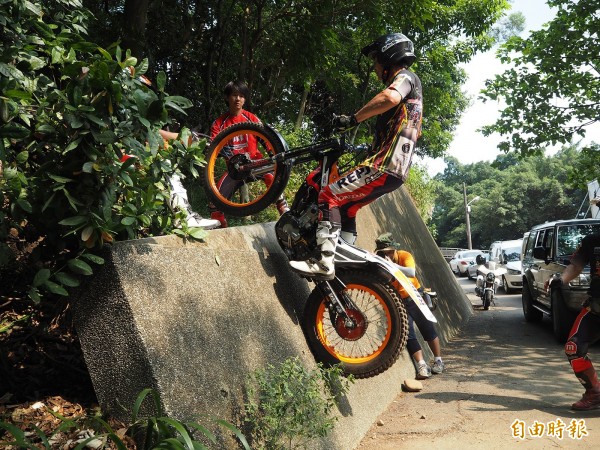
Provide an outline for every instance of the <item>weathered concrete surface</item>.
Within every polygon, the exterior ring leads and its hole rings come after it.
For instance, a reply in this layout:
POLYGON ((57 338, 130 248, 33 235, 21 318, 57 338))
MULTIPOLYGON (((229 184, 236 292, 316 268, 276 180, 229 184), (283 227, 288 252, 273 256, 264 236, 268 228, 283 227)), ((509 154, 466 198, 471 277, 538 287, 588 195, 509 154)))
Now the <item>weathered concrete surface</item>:
MULTIPOLYGON (((144 388, 152 387, 159 393, 165 413, 177 418, 192 419, 208 424, 200 415, 237 421, 244 399, 244 384, 249 373, 270 363, 275 365, 291 356, 298 356, 309 369, 315 365, 299 325, 303 304, 313 286, 287 269, 287 261, 277 244, 271 223, 210 231, 207 243, 186 243, 173 236, 117 243, 109 251, 106 264, 94 277, 76 304, 75 317, 78 333, 97 396, 104 410, 127 419, 136 395, 144 388)), ((456 333, 472 314, 471 306, 406 194, 400 191, 380 199, 359 213, 359 245, 371 249, 378 233, 389 231, 415 255, 423 284, 439 292, 438 329, 443 344, 456 333)), ((386 409, 400 391, 402 379, 415 376, 408 355, 404 354, 390 370, 374 378, 357 381, 339 407, 339 420, 333 433, 319 444, 321 448, 351 449, 356 446, 380 413, 386 409)))

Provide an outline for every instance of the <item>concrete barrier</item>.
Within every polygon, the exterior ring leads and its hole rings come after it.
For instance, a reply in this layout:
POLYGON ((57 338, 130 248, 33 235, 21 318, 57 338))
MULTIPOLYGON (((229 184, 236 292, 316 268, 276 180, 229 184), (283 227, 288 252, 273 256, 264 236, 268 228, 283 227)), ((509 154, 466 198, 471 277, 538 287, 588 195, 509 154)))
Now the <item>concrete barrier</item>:
MULTIPOLYGON (((104 410, 126 420, 140 390, 150 387, 158 392, 165 412, 173 417, 209 424, 206 416, 237 422, 240 417, 244 400, 244 387, 248 374, 271 363, 275 365, 294 355, 311 369, 315 364, 299 324, 304 304, 312 286, 289 270, 286 258, 277 244, 273 223, 210 231, 206 242, 186 242, 174 236, 169 236, 116 243, 107 252, 107 262, 94 276, 74 305, 75 322, 84 354, 99 402, 104 410)), ((444 346, 472 314, 471 305, 461 289, 407 194, 402 190, 382 198, 359 212, 359 246, 372 250, 377 234, 388 230, 415 255, 422 284, 439 292, 440 305, 435 313, 439 321, 437 328, 444 346)), ((414 376, 414 367, 405 351, 400 359, 391 369, 376 377, 357 381, 339 407, 339 419, 333 432, 314 448, 351 450, 357 445, 381 412, 385 410, 401 390, 402 379, 414 376)), ((219 436, 224 447, 231 445, 228 436, 219 436)))

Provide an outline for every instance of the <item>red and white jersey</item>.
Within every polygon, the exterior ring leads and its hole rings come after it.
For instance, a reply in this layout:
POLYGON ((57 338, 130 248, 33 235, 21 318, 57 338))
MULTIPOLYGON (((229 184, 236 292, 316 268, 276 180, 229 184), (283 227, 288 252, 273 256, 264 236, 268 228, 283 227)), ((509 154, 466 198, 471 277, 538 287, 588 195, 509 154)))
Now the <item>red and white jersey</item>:
MULTIPOLYGON (((218 117, 211 126, 210 135, 211 140, 215 138, 217 134, 226 128, 235 124, 247 122, 261 123, 257 116, 250 112, 242 109, 241 113, 234 116, 227 112, 218 117)), ((241 153, 248 153, 251 159, 258 159, 262 158, 262 154, 258 151, 255 137, 248 135, 240 135, 235 137, 230 144, 231 148, 231 152, 227 152, 229 157, 241 153)))

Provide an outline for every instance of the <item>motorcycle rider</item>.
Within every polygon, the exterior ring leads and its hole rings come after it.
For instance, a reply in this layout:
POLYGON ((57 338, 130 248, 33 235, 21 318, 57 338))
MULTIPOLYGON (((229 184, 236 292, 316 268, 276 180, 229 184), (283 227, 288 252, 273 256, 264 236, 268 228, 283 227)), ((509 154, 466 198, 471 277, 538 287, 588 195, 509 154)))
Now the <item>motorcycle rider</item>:
POLYGON ((571 409, 583 411, 600 409, 600 383, 596 372, 591 361, 588 356, 588 347, 600 338, 600 233, 585 236, 571 258, 570 263, 561 274, 556 274, 545 282, 545 288, 557 289, 563 284, 571 281, 578 276, 586 265, 590 265, 591 284, 588 291, 589 297, 583 305, 572 327, 565 345, 565 352, 574 373, 585 389, 582 399, 572 404, 571 409))
POLYGON ((374 140, 367 159, 332 183, 322 188, 318 197, 320 216, 316 232, 316 240, 320 250, 320 259, 314 258, 304 261, 290 261, 290 266, 300 274, 327 279, 334 279, 334 254, 341 230, 345 240, 353 244, 356 235, 355 218, 358 210, 383 195, 400 187, 406 179, 417 140, 421 133, 422 111, 422 91, 421 82, 417 75, 408 70, 416 58, 412 41, 400 32, 381 36, 361 50, 362 54, 373 59, 375 73, 386 87, 376 95, 353 115, 338 117, 336 125, 340 131, 345 131, 372 117, 377 116, 374 140))
MULTIPOLYGON (((417 365, 417 379, 425 379, 430 377, 432 373, 441 374, 445 367, 441 355, 441 348, 438 335, 432 323, 423 314, 405 289, 400 286, 399 291, 408 312, 409 324, 409 332, 406 347, 409 353, 417 365), (416 323, 421 333, 428 344, 434 356, 434 362, 431 368, 424 359, 423 352, 415 333, 414 323, 416 323)), ((409 279, 414 286, 422 295, 426 295, 416 276, 416 264, 414 258, 410 252, 400 249, 399 245, 394 240, 390 232, 380 235, 376 240, 376 254, 390 260, 403 268, 403 272, 409 279)))

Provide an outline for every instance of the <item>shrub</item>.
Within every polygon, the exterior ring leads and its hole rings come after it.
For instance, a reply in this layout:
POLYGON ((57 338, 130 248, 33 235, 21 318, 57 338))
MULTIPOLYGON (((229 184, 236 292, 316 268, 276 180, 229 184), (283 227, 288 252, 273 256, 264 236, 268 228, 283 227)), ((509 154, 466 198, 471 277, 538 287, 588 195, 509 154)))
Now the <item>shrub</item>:
POLYGON ((305 448, 316 438, 325 437, 333 427, 337 418, 331 415, 337 399, 348 391, 352 378, 344 378, 339 367, 325 368, 320 365, 314 371, 307 371, 297 358, 289 358, 278 367, 268 365, 266 369, 255 371, 250 377, 247 388, 248 392, 248 400, 245 405, 246 419, 255 448, 262 448, 267 450, 305 448))
MULTIPOLYGON (((91 275, 93 265, 104 263, 98 252, 102 245, 118 239, 130 239, 169 232, 174 228, 172 215, 166 204, 167 195, 166 177, 184 167, 189 174, 197 175, 196 167, 202 163, 204 142, 187 146, 187 130, 183 132, 182 141, 166 145, 157 131, 167 123, 169 110, 182 111, 191 104, 187 99, 168 95, 164 90, 165 74, 159 73, 151 89, 142 76, 148 68, 148 61, 138 61, 115 45, 105 50, 84 38, 91 14, 82 7, 81 0, 56 0, 52 2, 37 0, 0 0, 0 19, 3 51, 0 56, 0 276, 4 280, 1 295, 27 294, 37 303, 46 292, 66 296, 69 288, 79 285, 78 275, 91 275)), ((199 239, 206 235, 202 229, 176 231, 199 239)))

